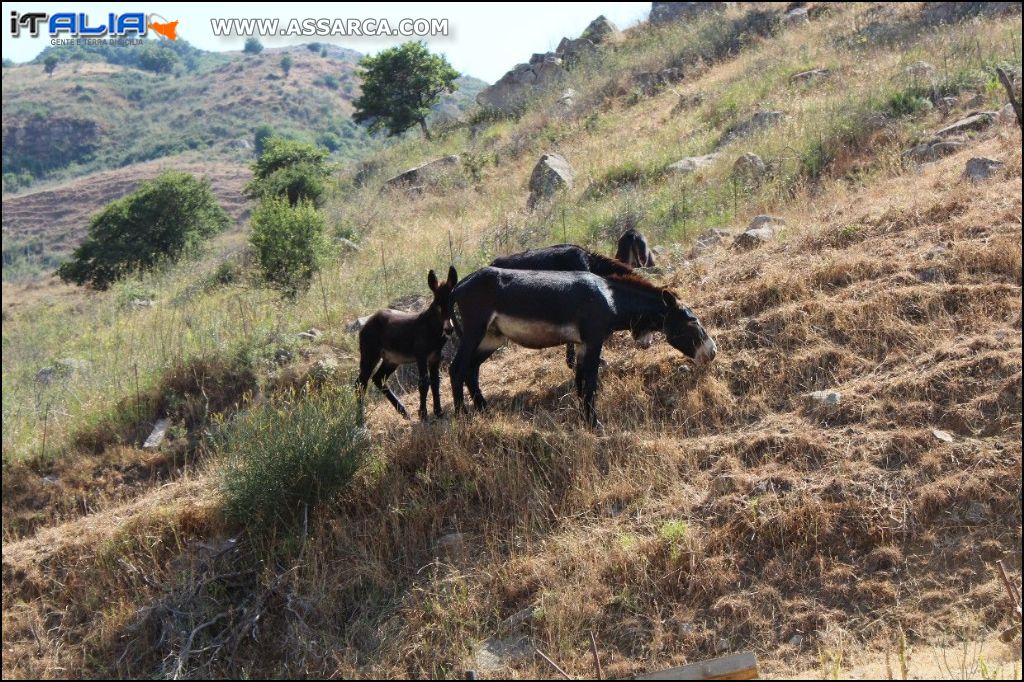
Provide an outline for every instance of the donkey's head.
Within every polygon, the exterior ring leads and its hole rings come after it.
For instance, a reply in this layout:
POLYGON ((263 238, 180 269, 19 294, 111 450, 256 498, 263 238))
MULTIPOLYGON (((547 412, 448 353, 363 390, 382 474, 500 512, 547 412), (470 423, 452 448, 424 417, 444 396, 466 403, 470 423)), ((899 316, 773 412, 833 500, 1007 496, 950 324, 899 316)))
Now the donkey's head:
POLYGON ((456 269, 450 265, 446 281, 439 283, 435 272, 431 269, 428 275, 428 285, 434 296, 431 308, 436 311, 443 321, 445 334, 451 333, 453 326, 451 321, 452 313, 451 293, 458 281, 456 269))
POLYGON ((676 296, 666 289, 663 293, 663 301, 667 308, 664 321, 664 330, 668 343, 692 359, 699 365, 704 365, 710 362, 715 358, 717 351, 716 344, 704 328, 695 314, 685 305, 680 305, 676 296))

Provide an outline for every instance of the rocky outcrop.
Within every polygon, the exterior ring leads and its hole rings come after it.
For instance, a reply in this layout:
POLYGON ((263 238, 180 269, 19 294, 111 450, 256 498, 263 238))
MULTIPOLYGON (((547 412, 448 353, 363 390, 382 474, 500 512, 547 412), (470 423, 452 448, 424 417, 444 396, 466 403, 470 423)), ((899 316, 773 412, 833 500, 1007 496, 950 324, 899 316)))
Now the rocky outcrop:
POLYGON ((941 129, 935 133, 936 137, 945 138, 963 134, 982 130, 992 125, 995 121, 997 116, 997 112, 985 112, 974 113, 952 124, 941 129))
POLYGON ((652 2, 652 7, 650 13, 650 22, 656 24, 660 24, 689 19, 708 12, 722 12, 734 3, 728 2, 652 2))
POLYGON ((672 84, 682 80, 684 74, 681 68, 675 67, 670 67, 656 72, 642 72, 635 74, 632 78, 633 84, 646 96, 651 96, 662 90, 672 84))
POLYGON ((590 23, 581 35, 581 38, 587 39, 596 45, 608 42, 617 42, 623 39, 622 33, 615 24, 602 15, 600 15, 590 23))
POLYGON ((717 153, 712 153, 707 155, 695 157, 688 157, 680 160, 669 165, 667 171, 680 175, 687 175, 710 166, 722 156, 717 153))
POLYGON ((532 209, 539 203, 550 198, 560 190, 571 189, 573 185, 574 173, 570 165, 565 158, 557 154, 544 154, 533 169, 529 183, 530 195, 527 206, 532 209))
POLYGON ((807 83, 826 78, 831 77, 831 70, 824 68, 817 68, 797 73, 790 77, 790 81, 796 83, 807 83))
POLYGON ((953 140, 932 139, 921 143, 905 151, 902 156, 905 161, 916 163, 925 163, 937 160, 958 151, 964 147, 965 143, 953 140))
POLYGON ((460 157, 456 155, 451 155, 432 160, 403 172, 385 181, 383 187, 385 189, 423 189, 426 185, 436 182, 454 168, 458 168, 460 161, 460 157))
POLYGON ((513 114, 521 110, 533 95, 561 81, 565 73, 562 57, 555 53, 534 54, 529 63, 518 65, 507 73, 496 83, 477 94, 477 103, 482 107, 507 114, 513 114))
POLYGON ((786 224, 785 220, 776 216, 764 215, 759 215, 752 220, 746 231, 738 236, 734 242, 734 247, 743 250, 748 250, 760 246, 773 240, 777 234, 786 224))
POLYGON ((965 172, 966 176, 973 182, 978 182, 989 178, 999 169, 1006 165, 1001 161, 985 157, 973 157, 966 163, 965 172))
POLYGON ((764 161, 757 155, 751 152, 746 152, 738 158, 734 164, 732 174, 734 177, 748 181, 759 182, 767 172, 767 167, 764 161))

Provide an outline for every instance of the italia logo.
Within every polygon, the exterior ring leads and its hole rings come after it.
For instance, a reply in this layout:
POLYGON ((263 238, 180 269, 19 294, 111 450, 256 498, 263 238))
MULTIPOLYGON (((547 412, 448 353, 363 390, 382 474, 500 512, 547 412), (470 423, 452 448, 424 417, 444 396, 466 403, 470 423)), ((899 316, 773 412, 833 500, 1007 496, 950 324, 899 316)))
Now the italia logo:
POLYGON ((52 39, 64 36, 90 38, 137 36, 142 37, 151 29, 163 38, 172 41, 176 40, 178 21, 168 22, 161 15, 140 13, 109 13, 102 19, 92 19, 84 12, 63 12, 52 14, 38 12, 20 13, 12 11, 10 15, 10 29, 12 37, 19 37, 23 29, 32 37, 38 37, 44 28, 52 39))

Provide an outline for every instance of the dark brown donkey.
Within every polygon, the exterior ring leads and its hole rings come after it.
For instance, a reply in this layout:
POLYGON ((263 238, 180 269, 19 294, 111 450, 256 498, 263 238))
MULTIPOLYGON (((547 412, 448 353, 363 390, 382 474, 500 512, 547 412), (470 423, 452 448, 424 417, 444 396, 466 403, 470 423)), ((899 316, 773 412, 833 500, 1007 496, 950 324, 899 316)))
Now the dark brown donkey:
POLYGON ((428 418, 426 403, 428 387, 432 390, 434 414, 438 417, 443 416, 439 393, 439 366, 446 333, 452 330, 450 294, 459 280, 454 267, 449 267, 447 281, 440 284, 433 270, 428 273, 428 285, 434 295, 432 304, 420 314, 407 313, 390 309, 378 310, 368 321, 359 332, 360 360, 360 371, 358 382, 361 422, 363 400, 370 377, 398 412, 408 419, 409 414, 404 405, 386 385, 387 380, 400 365, 416 362, 418 368, 420 401, 419 416, 423 421, 428 418))

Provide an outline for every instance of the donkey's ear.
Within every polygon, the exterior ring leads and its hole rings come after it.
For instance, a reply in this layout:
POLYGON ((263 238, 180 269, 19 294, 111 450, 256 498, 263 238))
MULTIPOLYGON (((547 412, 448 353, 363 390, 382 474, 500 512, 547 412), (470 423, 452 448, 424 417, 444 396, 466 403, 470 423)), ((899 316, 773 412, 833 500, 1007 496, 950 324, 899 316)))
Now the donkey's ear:
POLYGON ((434 271, 430 269, 428 276, 428 285, 431 291, 436 291, 438 284, 438 280, 434 271))
POLYGON ((676 297, 672 292, 667 289, 662 289, 662 298, 664 302, 668 309, 674 309, 678 308, 678 301, 676 297))
POLYGON ((458 277, 457 272, 454 266, 450 266, 448 273, 447 282, 450 287, 454 287, 458 281, 458 277))

